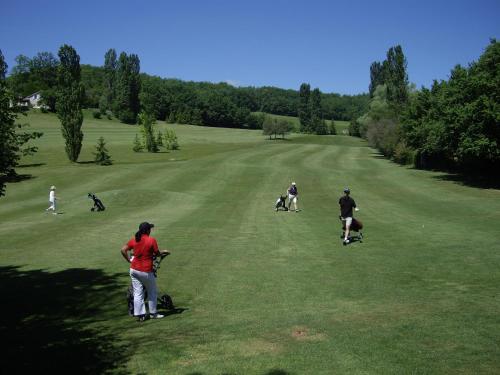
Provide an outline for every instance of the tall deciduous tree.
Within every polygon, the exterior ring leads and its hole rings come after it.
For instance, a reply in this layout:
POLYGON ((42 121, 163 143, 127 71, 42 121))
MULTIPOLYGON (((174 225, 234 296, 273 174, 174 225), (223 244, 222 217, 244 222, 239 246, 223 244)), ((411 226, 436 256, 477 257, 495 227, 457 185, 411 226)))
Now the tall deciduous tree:
POLYGON ((73 47, 64 44, 59 50, 59 54, 60 64, 58 70, 58 80, 59 84, 58 89, 57 112, 59 118, 61 122, 62 133, 65 140, 65 150, 68 157, 72 162, 76 162, 81 150, 83 138, 83 134, 81 127, 83 122, 82 105, 84 98, 84 90, 80 80, 80 58, 73 47))
POLYGON ((7 70, 7 65, 0 49, 0 196, 5 195, 5 183, 10 179, 15 177, 16 173, 15 169, 22 154, 23 155, 30 155, 37 151, 37 147, 23 147, 31 139, 39 138, 43 134, 39 132, 20 132, 15 130, 22 127, 15 123, 17 116, 20 111, 15 100, 15 96, 7 88, 5 77, 7 70))
POLYGON ((299 90, 299 104, 298 115, 300 122, 300 128, 301 132, 311 132, 311 119, 310 96, 310 85, 306 83, 302 83, 299 90))
POLYGON ((371 64, 370 69, 370 79, 369 92, 370 98, 373 98, 373 95, 375 90, 377 86, 384 84, 384 72, 382 63, 376 61, 371 64))
POLYGON ((409 84, 407 72, 406 73, 407 66, 407 62, 401 47, 402 46, 398 45, 394 47, 391 47, 387 53, 387 58, 385 62, 384 73, 385 82, 387 86, 387 100, 393 107, 396 113, 400 113, 403 107, 408 102, 408 88, 409 84))
POLYGON ((323 118, 323 114, 321 102, 321 93, 319 89, 315 88, 311 94, 311 101, 310 99, 311 111, 310 109, 311 114, 310 127, 312 131, 319 135, 323 135, 327 134, 327 129, 326 124, 323 118))
POLYGON ((140 69, 140 62, 138 56, 134 54, 128 55, 124 52, 122 52, 119 57, 117 65, 116 84, 116 99, 114 109, 117 116, 122 122, 131 124, 136 123, 140 107, 139 94, 141 86, 140 69))
POLYGON ((101 98, 100 104, 100 108, 101 112, 105 112, 107 110, 112 110, 114 99, 115 101, 115 86, 117 63, 117 57, 115 49, 109 49, 105 55, 104 69, 103 90, 103 94, 101 98))

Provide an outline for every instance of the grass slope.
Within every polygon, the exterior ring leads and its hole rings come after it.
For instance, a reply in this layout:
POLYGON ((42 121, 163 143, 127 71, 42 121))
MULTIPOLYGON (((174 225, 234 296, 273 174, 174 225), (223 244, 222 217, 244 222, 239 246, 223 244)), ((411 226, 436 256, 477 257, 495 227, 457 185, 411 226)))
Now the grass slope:
POLYGON ((403 168, 383 159, 359 139, 336 136, 322 137, 295 135, 284 141, 268 141, 260 132, 171 125, 179 137, 181 151, 153 154, 131 152, 136 127, 86 117, 84 126, 85 142, 79 164, 68 163, 56 117, 34 113, 27 118, 33 128, 44 131, 37 156, 23 159, 19 173, 34 177, 7 186, 7 196, 0 199, 0 252, 1 292, 6 303, 2 311, 1 337, 11 344, 4 354, 15 371, 50 370, 71 367, 76 373, 159 374, 388 374, 498 373, 500 369, 500 272, 500 192, 467 187, 444 180, 440 174, 403 168), (172 250, 158 276, 159 288, 169 293, 183 312, 139 325, 126 315, 124 296, 129 279, 127 266, 118 251, 144 219, 157 224, 153 234, 161 246, 172 250), (365 223, 365 242, 342 247, 339 237, 338 198, 344 186, 349 186, 360 210, 358 217, 365 223), (299 213, 273 212, 273 203, 293 179, 299 187, 299 213), (102 134, 115 164, 106 168, 91 164, 93 147, 102 134), (56 184, 62 215, 46 214, 48 187, 56 184), (109 209, 102 213, 91 213, 87 192, 95 192, 109 209))

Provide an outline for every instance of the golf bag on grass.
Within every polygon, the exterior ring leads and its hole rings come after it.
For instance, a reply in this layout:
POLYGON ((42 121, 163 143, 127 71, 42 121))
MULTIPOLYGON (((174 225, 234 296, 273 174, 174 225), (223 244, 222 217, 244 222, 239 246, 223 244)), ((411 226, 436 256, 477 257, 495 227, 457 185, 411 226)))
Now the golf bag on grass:
MULTIPOLYGON (((353 216, 352 221, 349 230, 350 234, 348 238, 349 241, 357 241, 362 242, 363 236, 362 232, 360 231, 363 229, 363 225, 361 221, 356 219, 353 216), (350 235, 354 232, 358 232, 356 236, 350 235)), ((340 237, 342 239, 346 238, 345 237, 345 231, 346 229, 345 222, 340 215, 339 218, 341 220, 342 224, 342 233, 340 237)))
POLYGON ((286 196, 280 196, 275 203, 275 209, 277 212, 280 208, 284 210, 284 211, 288 211, 288 207, 286 207, 286 196))
MULTIPOLYGON (((158 296, 157 307, 162 308, 168 310, 176 310, 174 305, 171 297, 167 294, 162 295, 158 292, 158 296)), ((127 296, 126 296, 128 308, 128 312, 130 316, 134 316, 134 298, 133 287, 131 283, 127 291, 127 296)), ((156 279, 157 273, 160 267, 162 260, 169 254, 162 254, 153 259, 153 272, 156 279)), ((148 298, 146 289, 143 285, 144 291, 145 301, 148 298)))
POLYGON ((92 199, 94 204, 94 205, 91 209, 92 212, 97 211, 104 211, 105 209, 105 207, 100 199, 97 198, 95 194, 92 193, 88 193, 88 198, 92 199))

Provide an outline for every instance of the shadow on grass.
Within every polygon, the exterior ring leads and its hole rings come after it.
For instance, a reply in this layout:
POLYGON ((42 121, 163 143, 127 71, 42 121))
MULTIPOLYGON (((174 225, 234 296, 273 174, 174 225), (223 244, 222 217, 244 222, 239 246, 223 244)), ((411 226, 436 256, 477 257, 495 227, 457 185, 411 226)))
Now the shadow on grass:
MULTIPOLYGON (((281 369, 273 369, 266 372, 262 374, 265 375, 293 375, 289 372, 285 371, 281 369)), ((189 375, 205 375, 204 373, 200 372, 194 372, 192 373, 187 374, 189 375)), ((237 375, 234 373, 223 373, 220 375, 237 375)))
POLYGON ((17 168, 21 168, 36 167, 44 166, 47 163, 35 163, 31 164, 26 164, 18 165, 17 168))
MULTIPOLYGON (((443 181, 450 181, 461 185, 478 188, 487 189, 500 189, 500 177, 494 176, 474 176, 462 174, 448 173, 444 173, 433 177, 433 178, 443 181)), ((496 172, 491 171, 492 174, 496 172)))
POLYGON ((86 161, 78 161, 75 163, 80 164, 84 164, 82 165, 89 164, 94 164, 96 163, 95 160, 90 160, 86 161))
POLYGON ((4 343, 2 373, 51 373, 68 372, 74 374, 99 374, 111 372, 122 375, 128 373, 124 367, 128 351, 115 336, 95 324, 103 320, 103 312, 108 300, 123 292, 116 276, 109 276, 98 270, 80 269, 72 269, 51 273, 41 270, 24 271, 16 267, 0 267, 0 291, 3 301, 0 316, 0 336, 4 343))
POLYGON ((18 174, 14 175, 4 176, 0 177, 0 183, 15 183, 20 182, 31 179, 36 178, 36 177, 30 174, 18 174))

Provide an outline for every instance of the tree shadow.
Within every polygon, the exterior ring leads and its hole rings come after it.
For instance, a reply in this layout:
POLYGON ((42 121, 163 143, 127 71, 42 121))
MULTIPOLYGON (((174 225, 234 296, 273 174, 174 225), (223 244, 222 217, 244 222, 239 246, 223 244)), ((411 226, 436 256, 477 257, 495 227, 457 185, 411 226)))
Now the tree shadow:
POLYGON ((34 167, 38 167, 46 165, 46 163, 33 163, 31 164, 22 164, 17 166, 16 168, 23 168, 34 167))
POLYGON ((0 335, 5 345, 2 353, 4 360, 2 366, 2 373, 47 373, 70 372, 74 374, 99 374, 111 372, 122 375, 128 374, 125 367, 128 350, 116 337, 101 326, 97 327, 110 300, 117 298, 123 291, 117 275, 106 275, 100 270, 75 268, 52 273, 42 270, 22 271, 19 267, 5 266, 0 268, 0 292, 4 301, 0 314, 0 335))
MULTIPOLYGON (((486 176, 468 175, 456 173, 445 172, 445 173, 435 176, 433 176, 434 179, 453 182, 461 185, 478 188, 485 189, 500 189, 500 177, 496 176, 486 176)), ((492 170, 491 173, 495 173, 492 170)))
POLYGON ((16 174, 14 175, 0 176, 0 184, 12 183, 16 183, 36 178, 36 177, 30 174, 16 174))
MULTIPOLYGON (((264 375, 292 375, 292 373, 286 371, 281 369, 272 369, 264 373, 262 374, 264 375)), ((204 373, 200 372, 192 372, 187 375, 205 375, 204 373)), ((232 373, 223 373, 220 375, 235 375, 232 373)))
POLYGON ((86 161, 78 161, 75 163, 80 164, 84 164, 82 165, 89 164, 93 164, 97 163, 93 160, 90 160, 86 161))

